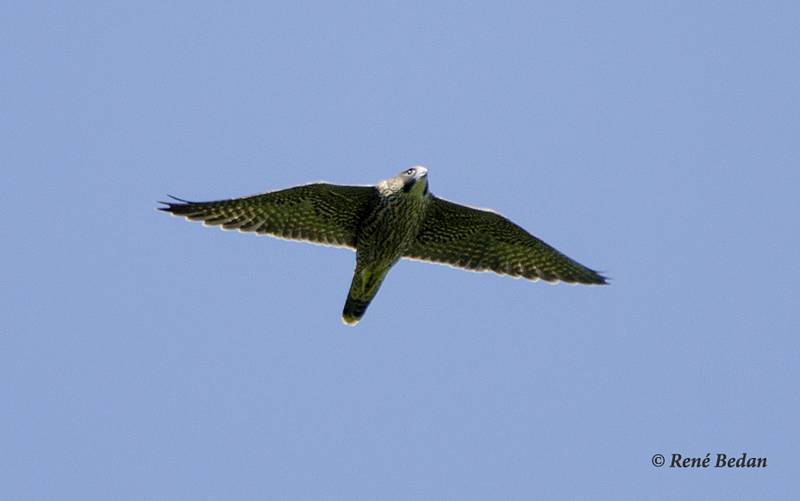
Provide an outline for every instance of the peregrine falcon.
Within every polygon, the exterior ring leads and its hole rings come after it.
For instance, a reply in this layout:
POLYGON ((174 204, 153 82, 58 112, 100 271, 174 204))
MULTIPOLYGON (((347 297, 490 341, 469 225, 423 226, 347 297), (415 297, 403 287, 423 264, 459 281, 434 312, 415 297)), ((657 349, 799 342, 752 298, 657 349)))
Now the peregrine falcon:
POLYGON ((428 170, 416 165, 372 186, 346 186, 316 183, 234 199, 204 202, 193 202, 172 197, 177 202, 163 202, 159 210, 224 229, 265 234, 280 238, 305 241, 316 244, 345 247, 356 251, 355 270, 342 315, 343 323, 354 325, 361 319, 391 267, 403 258, 444 264, 473 271, 487 271, 534 280, 588 284, 606 284, 606 278, 566 256, 501 215, 491 211, 464 206, 436 197, 429 192, 428 170))

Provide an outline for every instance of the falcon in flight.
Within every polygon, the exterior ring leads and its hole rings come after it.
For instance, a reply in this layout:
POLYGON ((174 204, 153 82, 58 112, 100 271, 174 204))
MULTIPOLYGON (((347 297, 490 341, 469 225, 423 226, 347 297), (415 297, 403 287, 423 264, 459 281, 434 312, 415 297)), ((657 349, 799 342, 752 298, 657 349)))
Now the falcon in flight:
POLYGON ((588 284, 606 284, 606 277, 566 256, 504 217, 492 211, 468 207, 435 197, 430 192, 426 168, 416 165, 372 186, 345 186, 322 183, 310 184, 236 199, 202 202, 191 202, 173 197, 177 202, 164 202, 160 210, 211 226, 220 226, 224 229, 270 235, 280 238, 305 241, 316 244, 344 247, 357 251, 355 270, 341 319, 352 326, 361 319, 391 267, 402 258, 413 259, 444 264, 473 271, 487 271, 534 280, 588 284))

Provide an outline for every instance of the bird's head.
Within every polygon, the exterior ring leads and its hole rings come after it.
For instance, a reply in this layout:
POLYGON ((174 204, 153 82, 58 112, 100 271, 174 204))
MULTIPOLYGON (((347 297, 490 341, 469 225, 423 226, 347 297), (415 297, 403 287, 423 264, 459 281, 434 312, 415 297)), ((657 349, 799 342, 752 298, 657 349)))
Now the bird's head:
POLYGON ((422 166, 415 166, 402 171, 395 176, 396 185, 401 187, 403 193, 415 196, 425 196, 428 192, 428 183, 427 174, 428 170, 422 166))
POLYGON ((400 195, 404 197, 424 197, 428 195, 428 191, 427 168, 420 166, 415 166, 399 172, 396 176, 379 182, 375 187, 385 196, 393 197, 400 195))

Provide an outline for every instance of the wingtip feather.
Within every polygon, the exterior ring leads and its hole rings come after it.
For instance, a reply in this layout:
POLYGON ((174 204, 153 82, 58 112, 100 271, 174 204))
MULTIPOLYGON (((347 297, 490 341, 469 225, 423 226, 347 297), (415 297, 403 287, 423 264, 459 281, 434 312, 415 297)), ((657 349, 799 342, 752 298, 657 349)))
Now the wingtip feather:
MULTIPOLYGON (((191 204, 192 203, 197 203, 192 201, 187 200, 174 196, 170 194, 167 194, 168 197, 179 202, 183 203, 187 203, 191 204)), ((163 203, 165 202, 160 202, 163 203)))

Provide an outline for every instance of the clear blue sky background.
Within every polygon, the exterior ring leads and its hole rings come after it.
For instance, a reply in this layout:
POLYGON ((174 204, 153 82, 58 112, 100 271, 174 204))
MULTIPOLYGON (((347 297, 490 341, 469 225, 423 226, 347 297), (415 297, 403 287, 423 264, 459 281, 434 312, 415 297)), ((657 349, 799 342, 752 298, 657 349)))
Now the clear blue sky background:
POLYGON ((0 147, 3 232, 0 298, 0 498, 5 500, 418 499, 787 499, 798 496, 799 413, 798 323, 800 10, 796 2, 419 2, 235 2, 17 2, 0 7, 0 147), (339 319, 354 264, 352 252, 204 228, 153 211, 166 192, 197 200, 231 197, 323 179, 342 184, 371 184, 415 163, 427 165, 434 194, 467 204, 494 208, 573 257, 614 277, 611 287, 552 286, 413 262, 399 262, 358 328, 344 327, 339 319), (652 454, 744 453, 769 458, 767 470, 678 470, 651 466, 652 454))

